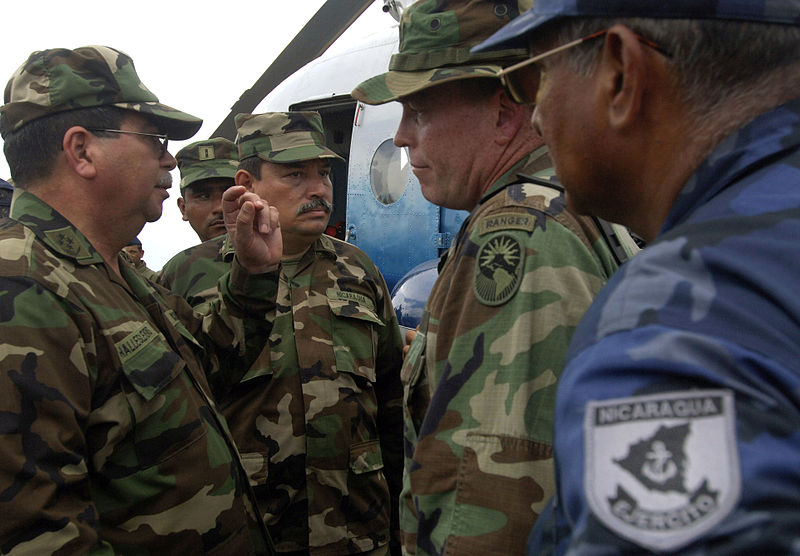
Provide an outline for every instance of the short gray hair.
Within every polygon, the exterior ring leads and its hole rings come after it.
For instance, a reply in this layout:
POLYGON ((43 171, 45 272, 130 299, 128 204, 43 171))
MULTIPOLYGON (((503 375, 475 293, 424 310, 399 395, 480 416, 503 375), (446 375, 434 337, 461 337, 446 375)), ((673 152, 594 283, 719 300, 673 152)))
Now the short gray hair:
MULTIPOLYGON (((738 94, 744 96, 760 90, 773 91, 776 83, 793 88, 795 94, 784 100, 797 96, 798 78, 794 84, 786 83, 789 69, 800 64, 800 27, 787 25, 738 21, 712 20, 619 18, 573 19, 559 29, 559 44, 620 24, 654 42, 671 55, 667 65, 676 79, 676 86, 690 110, 696 114, 707 114, 720 104, 738 94)), ((603 41, 594 41, 582 47, 572 49, 566 53, 572 70, 584 75, 590 74, 596 65, 603 41)))

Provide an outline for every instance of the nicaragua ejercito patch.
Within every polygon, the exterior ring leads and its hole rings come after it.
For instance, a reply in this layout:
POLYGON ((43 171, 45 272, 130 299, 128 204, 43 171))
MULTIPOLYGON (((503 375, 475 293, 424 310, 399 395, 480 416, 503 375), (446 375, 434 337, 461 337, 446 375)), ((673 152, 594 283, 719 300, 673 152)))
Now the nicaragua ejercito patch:
POLYGON ((476 297, 481 303, 491 306, 501 305, 513 297, 520 284, 524 257, 524 253, 520 242, 511 235, 501 234, 492 237, 480 247, 476 256, 476 263, 473 284, 473 290, 476 297))
POLYGON ((607 528, 649 550, 672 551, 688 544, 722 521, 737 504, 741 492, 739 463, 735 435, 734 398, 728 390, 692 390, 587 403, 585 418, 585 448, 584 489, 591 510, 607 528))

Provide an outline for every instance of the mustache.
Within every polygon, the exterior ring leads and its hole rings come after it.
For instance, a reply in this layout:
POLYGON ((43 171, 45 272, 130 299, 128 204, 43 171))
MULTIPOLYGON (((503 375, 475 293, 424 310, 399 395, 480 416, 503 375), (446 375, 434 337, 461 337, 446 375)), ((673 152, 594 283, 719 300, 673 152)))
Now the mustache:
POLYGON ((171 186, 172 182, 172 178, 171 174, 167 173, 161 176, 158 181, 157 185, 160 186, 166 187, 171 186))
POLYGON ((321 198, 317 198, 308 203, 303 205, 297 209, 297 216, 320 207, 324 208, 329 214, 332 210, 332 204, 325 200, 321 198))

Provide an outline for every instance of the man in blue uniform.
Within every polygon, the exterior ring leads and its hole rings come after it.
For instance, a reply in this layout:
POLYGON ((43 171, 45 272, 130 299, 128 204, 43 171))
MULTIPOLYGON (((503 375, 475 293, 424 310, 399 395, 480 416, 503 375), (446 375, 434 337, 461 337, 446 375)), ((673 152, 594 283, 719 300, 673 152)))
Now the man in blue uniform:
POLYGON ((483 50, 527 43, 533 58, 504 72, 505 84, 521 103, 537 99, 533 123, 548 144, 571 207, 628 225, 651 243, 615 275, 595 301, 575 333, 557 395, 555 445, 558 497, 537 523, 529 543, 529 553, 627 553, 639 551, 734 554, 797 553, 800 540, 800 298, 798 293, 800 220, 800 2, 794 1, 753 2, 680 0, 659 3, 636 0, 537 0, 536 5, 477 48, 483 50))

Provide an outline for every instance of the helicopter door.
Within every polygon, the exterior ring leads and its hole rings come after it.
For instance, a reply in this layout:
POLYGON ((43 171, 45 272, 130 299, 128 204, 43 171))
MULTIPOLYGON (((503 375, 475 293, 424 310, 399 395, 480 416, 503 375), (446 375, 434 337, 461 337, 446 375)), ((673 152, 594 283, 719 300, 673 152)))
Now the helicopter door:
POLYGON ((401 114, 402 106, 393 102, 377 106, 370 106, 358 103, 355 112, 349 162, 346 225, 346 240, 358 246, 370 256, 382 273, 390 289, 411 268, 424 261, 439 257, 440 249, 446 247, 444 235, 440 233, 440 209, 423 198, 418 180, 411 171, 406 149, 397 148, 392 142, 401 114))

